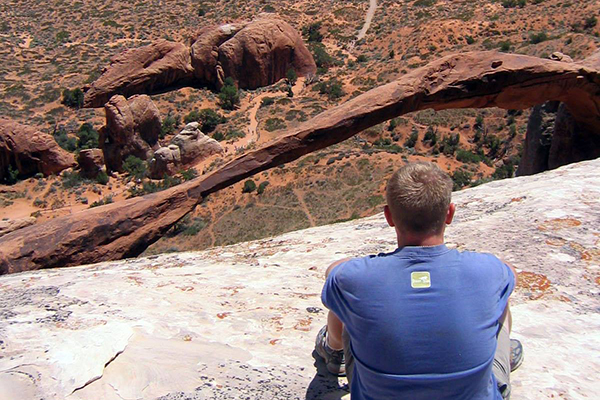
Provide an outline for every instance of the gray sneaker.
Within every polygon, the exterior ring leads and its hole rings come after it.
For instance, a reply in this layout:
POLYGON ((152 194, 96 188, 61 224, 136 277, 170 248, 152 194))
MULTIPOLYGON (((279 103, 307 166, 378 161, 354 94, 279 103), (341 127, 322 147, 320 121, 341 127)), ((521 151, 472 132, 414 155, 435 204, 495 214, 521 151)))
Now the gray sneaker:
POLYGON ((516 339, 510 339, 510 346, 511 350, 510 359, 511 372, 515 371, 522 364, 523 360, 523 347, 520 341, 516 339))
POLYGON ((316 338, 315 349, 318 355, 324 360, 327 370, 332 374, 338 376, 346 376, 344 354, 343 350, 334 350, 329 347, 326 340, 327 332, 327 326, 324 326, 318 333, 316 338))

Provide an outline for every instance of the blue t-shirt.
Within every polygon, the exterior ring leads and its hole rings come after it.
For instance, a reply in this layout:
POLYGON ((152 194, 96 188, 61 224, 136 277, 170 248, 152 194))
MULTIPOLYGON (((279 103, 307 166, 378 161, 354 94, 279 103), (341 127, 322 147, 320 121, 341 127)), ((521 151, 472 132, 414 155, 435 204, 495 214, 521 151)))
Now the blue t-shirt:
POLYGON ((442 245, 431 247, 405 247, 392 253, 353 259, 333 268, 323 289, 322 298, 324 305, 335 313, 344 324, 351 340, 351 349, 356 361, 351 389, 352 400, 380 400, 399 399, 422 400, 460 399, 471 400, 502 400, 491 370, 497 343, 498 321, 504 310, 515 284, 514 275, 507 265, 491 254, 456 251, 442 245))

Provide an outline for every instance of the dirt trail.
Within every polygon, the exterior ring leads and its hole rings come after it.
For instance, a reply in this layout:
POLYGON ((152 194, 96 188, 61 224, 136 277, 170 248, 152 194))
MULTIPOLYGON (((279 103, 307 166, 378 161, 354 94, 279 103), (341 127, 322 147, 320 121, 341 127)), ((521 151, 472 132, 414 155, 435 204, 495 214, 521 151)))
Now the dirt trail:
POLYGON ((377 8, 377 0, 370 0, 370 5, 366 16, 365 23, 362 28, 359 32, 357 36, 357 41, 363 39, 365 36, 367 32, 370 27, 373 17, 377 8))
POLYGON ((300 204, 302 210, 306 215, 308 219, 310 226, 312 227, 316 226, 316 223, 308 208, 307 204, 305 203, 303 193, 302 193, 297 189, 293 189, 293 191, 296 196, 297 197, 300 204))

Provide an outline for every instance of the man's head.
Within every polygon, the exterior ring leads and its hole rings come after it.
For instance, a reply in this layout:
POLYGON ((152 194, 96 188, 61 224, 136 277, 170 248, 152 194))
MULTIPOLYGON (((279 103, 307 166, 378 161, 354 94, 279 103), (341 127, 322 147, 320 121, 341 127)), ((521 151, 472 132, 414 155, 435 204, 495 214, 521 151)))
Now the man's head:
POLYGON ((451 195, 453 183, 449 176, 432 163, 419 162, 407 164, 394 173, 387 183, 386 196, 387 203, 386 216, 391 225, 396 226, 398 230, 420 236, 437 235, 443 233, 445 224, 450 223, 455 209, 451 204, 451 195))

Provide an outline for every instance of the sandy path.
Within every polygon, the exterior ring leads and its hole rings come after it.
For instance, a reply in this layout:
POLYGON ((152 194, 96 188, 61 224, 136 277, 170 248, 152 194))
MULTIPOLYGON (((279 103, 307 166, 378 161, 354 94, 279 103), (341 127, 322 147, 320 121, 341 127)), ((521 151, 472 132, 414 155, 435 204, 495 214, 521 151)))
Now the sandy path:
POLYGON ((377 0, 370 0, 370 5, 366 16, 365 23, 362 28, 359 32, 357 36, 357 40, 360 40, 364 38, 367 32, 370 27, 373 17, 377 8, 377 0))

